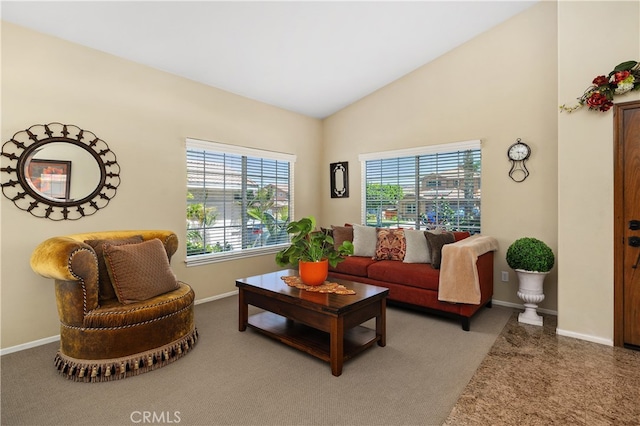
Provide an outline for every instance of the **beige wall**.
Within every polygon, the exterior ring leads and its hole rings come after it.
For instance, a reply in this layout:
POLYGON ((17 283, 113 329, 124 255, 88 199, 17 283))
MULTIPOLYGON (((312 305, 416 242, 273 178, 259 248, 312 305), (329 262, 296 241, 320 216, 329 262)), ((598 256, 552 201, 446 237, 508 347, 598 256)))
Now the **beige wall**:
MULTIPOLYGON (((327 199, 323 204, 323 220, 325 225, 346 222, 361 223, 361 169, 357 154, 476 139, 482 140, 482 233, 498 238, 500 246, 495 262, 495 299, 505 302, 522 304, 516 295, 518 279, 503 259, 509 244, 520 236, 532 236, 545 240, 557 254, 557 101, 556 8, 554 3, 542 3, 474 39, 325 120, 324 163, 348 160, 350 171, 350 197, 346 199, 327 199), (512 181, 508 175, 510 163, 506 157, 506 150, 519 137, 533 148, 527 167, 531 174, 522 184, 512 181), (510 283, 499 281, 502 270, 510 273, 510 283)), ((545 282, 545 300, 539 306, 554 311, 557 306, 557 267, 545 282)), ((322 193, 329 193, 329 181, 324 179, 322 193)))
MULTIPOLYGON (((183 236, 185 225, 186 168, 185 163, 185 138, 189 137, 296 154, 296 214, 305 216, 320 209, 315 187, 319 186, 322 121, 292 113, 54 38, 46 36, 3 22, 2 31, 2 142, 8 140, 14 133, 34 125, 56 121, 75 125, 93 132, 107 143, 116 154, 121 168, 122 182, 115 197, 105 209, 81 220, 56 222, 35 217, 15 207, 11 201, 1 196, 2 267, 1 271, 2 349, 59 334, 52 281, 35 275, 29 267, 29 255, 38 243, 51 236, 96 230, 169 228, 183 236)), ((235 278, 274 270, 276 266, 272 255, 202 266, 186 268, 184 238, 182 244, 172 263, 177 277, 193 285, 198 299, 235 291, 235 278)))
MULTIPOLYGON (((558 127, 558 156, 559 170, 558 193, 558 235, 560 255, 559 261, 558 333, 578 337, 598 336, 605 343, 611 343, 613 335, 613 112, 600 113, 583 109, 571 114, 560 113, 558 127)), ((640 60, 640 2, 569 2, 561 1, 558 10, 559 33, 558 38, 558 103, 572 103, 597 75, 606 74, 617 64, 627 60, 640 60), (601 23, 602 29, 593 32, 593 23, 601 23)), ((640 92, 633 92, 616 98, 616 102, 625 102, 640 99, 640 92)))

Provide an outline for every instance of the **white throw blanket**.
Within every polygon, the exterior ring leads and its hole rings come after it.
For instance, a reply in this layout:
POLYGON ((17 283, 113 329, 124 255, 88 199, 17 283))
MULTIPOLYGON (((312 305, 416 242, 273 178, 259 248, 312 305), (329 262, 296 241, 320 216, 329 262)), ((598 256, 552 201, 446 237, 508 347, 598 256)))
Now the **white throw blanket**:
POLYGON ((490 251, 498 250, 498 241, 492 237, 476 234, 457 242, 444 245, 442 249, 442 259, 440 271, 438 300, 457 303, 480 304, 481 296, 478 273, 476 263, 478 256, 490 251))

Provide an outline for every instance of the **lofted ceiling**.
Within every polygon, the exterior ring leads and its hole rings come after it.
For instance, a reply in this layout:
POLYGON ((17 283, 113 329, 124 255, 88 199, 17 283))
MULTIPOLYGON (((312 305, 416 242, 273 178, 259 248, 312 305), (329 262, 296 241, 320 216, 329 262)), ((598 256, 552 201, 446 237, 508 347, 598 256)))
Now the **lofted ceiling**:
POLYGON ((312 117, 324 118, 392 82, 528 8, 538 1, 510 1, 316 1, 254 1, 46 1, 42 2, 2 1, 0 12, 3 20, 240 95, 312 117))

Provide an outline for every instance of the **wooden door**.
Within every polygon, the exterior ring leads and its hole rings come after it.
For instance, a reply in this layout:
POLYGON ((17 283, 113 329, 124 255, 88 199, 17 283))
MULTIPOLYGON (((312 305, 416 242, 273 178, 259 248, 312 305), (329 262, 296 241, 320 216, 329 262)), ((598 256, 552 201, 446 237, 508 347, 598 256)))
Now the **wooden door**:
POLYGON ((614 344, 640 350, 640 100, 616 105, 614 109, 614 141, 615 145, 614 184, 614 215, 615 219, 614 230, 614 296, 615 300, 614 313, 614 344))

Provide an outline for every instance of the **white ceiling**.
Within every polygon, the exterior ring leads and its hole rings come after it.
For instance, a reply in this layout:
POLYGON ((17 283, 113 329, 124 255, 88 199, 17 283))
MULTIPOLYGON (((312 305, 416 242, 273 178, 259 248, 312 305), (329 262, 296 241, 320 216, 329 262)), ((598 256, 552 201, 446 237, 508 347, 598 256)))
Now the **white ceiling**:
POLYGON ((354 1, 284 1, 280 2, 212 1, 149 1, 105 2, 87 1, 1 2, 1 16, 4 20, 250 98, 316 118, 324 118, 414 70, 533 5, 538 1, 412 1, 408 2, 354 1))

